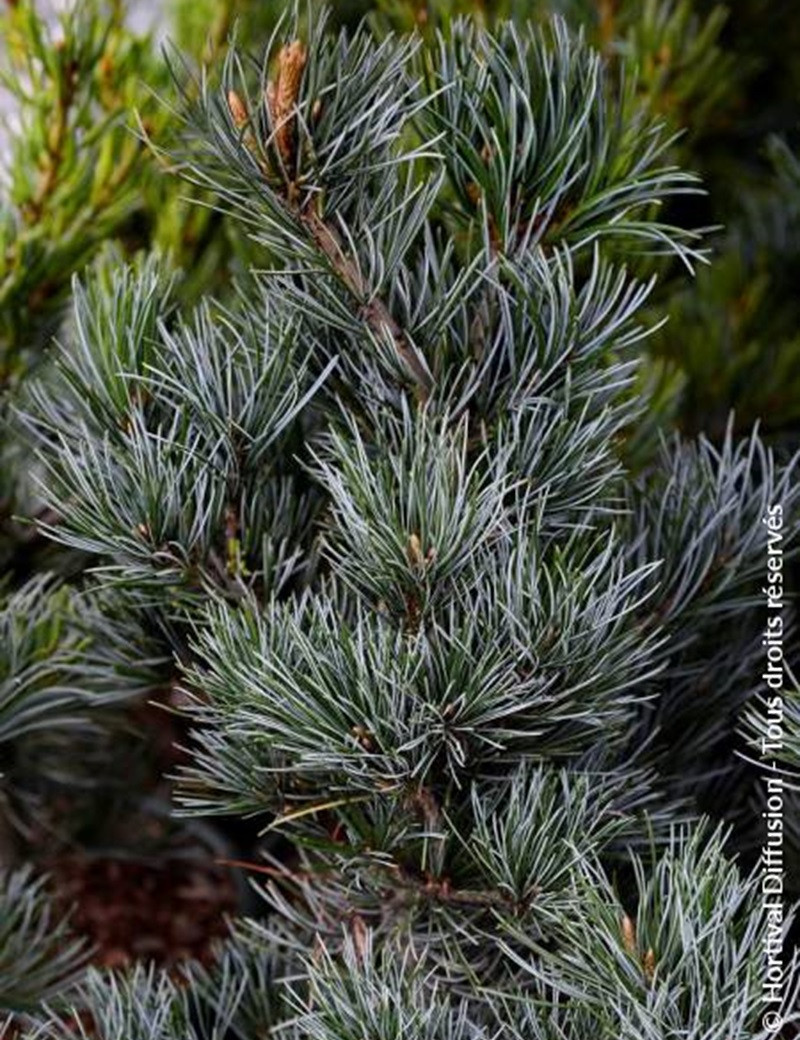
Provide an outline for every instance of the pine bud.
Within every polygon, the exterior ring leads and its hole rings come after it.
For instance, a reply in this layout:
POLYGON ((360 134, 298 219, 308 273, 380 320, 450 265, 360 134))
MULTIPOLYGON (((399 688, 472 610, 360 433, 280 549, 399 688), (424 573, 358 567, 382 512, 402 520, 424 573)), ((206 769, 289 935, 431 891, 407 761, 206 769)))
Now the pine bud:
POLYGON ((481 196, 481 191, 477 184, 473 181, 469 181, 466 186, 466 194, 471 204, 477 207, 480 202, 481 196))
POLYGON ((307 59, 307 53, 302 41, 296 40, 281 48, 277 60, 276 78, 267 85, 266 100, 273 126, 276 145, 285 164, 289 165, 294 157, 294 120, 292 114, 298 100, 301 80, 307 59))
POLYGON ((621 928, 624 945, 628 953, 632 954, 635 953, 636 945, 635 925, 629 916, 625 915, 622 920, 621 924, 621 928))
POLYGON ((372 751, 374 747, 371 734, 366 727, 359 725, 354 725, 351 729, 352 734, 360 745, 365 750, 372 751))
POLYGON ((234 89, 228 91, 227 99, 229 107, 234 124, 237 129, 241 129, 247 123, 249 118, 247 109, 239 94, 234 89))
POLYGON ((655 972, 655 967, 656 965, 654 951, 650 948, 649 948, 643 959, 643 968, 645 976, 648 980, 652 980, 655 972))
POLYGON ((416 533, 412 533, 409 538, 407 553, 409 563, 413 568, 417 569, 422 567, 424 562, 420 539, 416 533))
POLYGON ((367 927, 363 919, 359 914, 355 913, 351 919, 351 928, 353 939, 353 947, 358 960, 363 961, 367 955, 369 947, 367 927))

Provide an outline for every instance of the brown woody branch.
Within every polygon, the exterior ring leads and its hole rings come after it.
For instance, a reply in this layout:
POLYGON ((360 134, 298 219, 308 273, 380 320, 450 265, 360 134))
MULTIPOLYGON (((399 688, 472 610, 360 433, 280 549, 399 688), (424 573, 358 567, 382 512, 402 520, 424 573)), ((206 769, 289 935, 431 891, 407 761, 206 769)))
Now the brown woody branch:
MULTIPOLYGON (((416 385, 418 398, 424 403, 428 398, 432 389, 431 377, 405 332, 394 319, 385 303, 372 294, 357 265, 347 254, 337 233, 318 213, 313 202, 300 209, 297 204, 298 185, 293 181, 287 185, 287 200, 306 231, 344 285, 360 302, 362 316, 370 330, 379 338, 389 336, 397 354, 412 376, 416 385)), ((301 82, 307 59, 307 52, 301 41, 296 40, 281 47, 277 59, 275 76, 267 86, 265 100, 270 116, 276 146, 286 171, 291 171, 296 165, 296 122, 294 114, 299 96, 301 82)), ((230 91, 227 100, 236 129, 243 129, 249 121, 249 112, 235 91, 230 91)))
POLYGON ((379 337, 389 335, 397 353, 414 378, 421 401, 426 401, 432 389, 431 378, 405 333, 392 316, 384 302, 376 297, 370 298, 370 292, 356 264, 346 254, 336 233, 311 207, 301 212, 301 221, 317 246, 326 257, 334 270, 352 294, 362 301, 362 314, 367 324, 374 334, 379 337))

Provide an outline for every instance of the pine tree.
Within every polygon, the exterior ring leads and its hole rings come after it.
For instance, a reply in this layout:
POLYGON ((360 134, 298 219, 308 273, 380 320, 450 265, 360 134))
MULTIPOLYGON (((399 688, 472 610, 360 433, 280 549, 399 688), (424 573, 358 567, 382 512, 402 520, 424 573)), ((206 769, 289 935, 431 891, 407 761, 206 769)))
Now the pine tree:
MULTIPOLYGON (((761 986, 766 922, 752 856, 760 826, 758 747, 766 542, 762 518, 780 506, 784 559, 796 550, 800 504, 796 458, 784 463, 755 433, 712 440, 676 435, 629 452, 652 404, 641 377, 654 289, 653 253, 693 267, 704 259, 702 235, 660 217, 658 208, 698 192, 698 180, 670 162, 671 135, 609 77, 598 54, 559 19, 523 26, 457 20, 431 39, 329 31, 321 15, 281 21, 259 62, 231 48, 215 85, 176 66, 183 93, 181 142, 162 154, 249 237, 254 262, 228 295, 207 293, 191 308, 166 259, 99 265, 74 287, 72 317, 52 358, 28 385, 19 420, 36 446, 47 537, 75 557, 80 579, 72 627, 52 631, 45 583, 30 607, 6 603, 0 732, 15 749, 41 716, 61 731, 84 702, 180 687, 171 703, 189 729, 186 761, 176 769, 175 803, 184 816, 254 818, 262 839, 250 869, 263 897, 255 917, 237 922, 213 965, 187 964, 177 976, 144 965, 120 975, 81 970, 87 951, 53 937, 41 889, 24 873, 9 873, 0 892, 0 967, 26 952, 0 993, 23 1037, 365 1037, 516 1037, 537 1040, 765 1037, 761 986), (20 617, 38 608, 43 622, 14 635, 20 617)), ((787 905, 784 1023, 796 1021, 800 980, 787 905)), ((797 703, 787 697, 786 768, 797 766, 797 703)), ((797 795, 786 790, 786 846, 798 845, 797 795)))

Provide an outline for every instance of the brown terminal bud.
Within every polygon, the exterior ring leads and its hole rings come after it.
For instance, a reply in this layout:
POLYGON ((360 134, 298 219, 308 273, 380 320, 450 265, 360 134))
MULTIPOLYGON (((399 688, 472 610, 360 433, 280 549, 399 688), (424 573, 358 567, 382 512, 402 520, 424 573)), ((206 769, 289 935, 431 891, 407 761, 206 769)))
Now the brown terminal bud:
POLYGON ((424 558, 419 537, 416 533, 412 533, 409 538, 407 553, 409 564, 415 568, 420 568, 424 563, 424 558))
POLYGON ((234 124, 238 130, 248 123, 249 117, 247 109, 239 94, 234 89, 228 91, 227 99, 229 107, 234 124))
POLYGON ((373 746, 372 737, 369 731, 366 727, 359 725, 354 725, 351 730, 352 734, 361 746, 363 748, 368 751, 373 750, 373 746))
POLYGON ((621 927, 623 942, 627 952, 631 954, 635 953, 636 943, 635 927, 631 918, 627 914, 622 918, 621 927))
POLYGON ((363 960, 367 954, 369 946, 368 941, 368 933, 366 925, 362 917, 356 913, 351 920, 351 928, 353 939, 354 950, 359 960, 363 960))
POLYGON ((479 186, 473 181, 469 181, 466 186, 466 194, 471 204, 477 207, 481 198, 481 192, 479 186))
POLYGON ((284 162, 289 165, 294 157, 294 119, 293 114, 299 95, 301 81, 307 58, 307 53, 302 41, 296 40, 283 46, 278 54, 276 76, 267 86, 266 99, 273 127, 276 145, 284 162))

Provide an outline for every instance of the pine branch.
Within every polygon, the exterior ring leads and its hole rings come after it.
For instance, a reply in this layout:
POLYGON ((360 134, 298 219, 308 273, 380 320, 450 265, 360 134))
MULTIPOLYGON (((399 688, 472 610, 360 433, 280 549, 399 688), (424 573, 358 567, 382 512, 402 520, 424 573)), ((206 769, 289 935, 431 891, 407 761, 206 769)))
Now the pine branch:
POLYGON ((381 300, 370 296, 369 288, 365 283, 357 266, 346 255, 335 231, 312 210, 301 218, 316 245, 327 258, 334 270, 357 300, 363 302, 363 314, 368 325, 379 340, 388 335, 392 341, 397 354, 413 376, 417 386, 419 399, 422 404, 427 401, 432 387, 430 372, 420 359, 415 349, 381 300))

